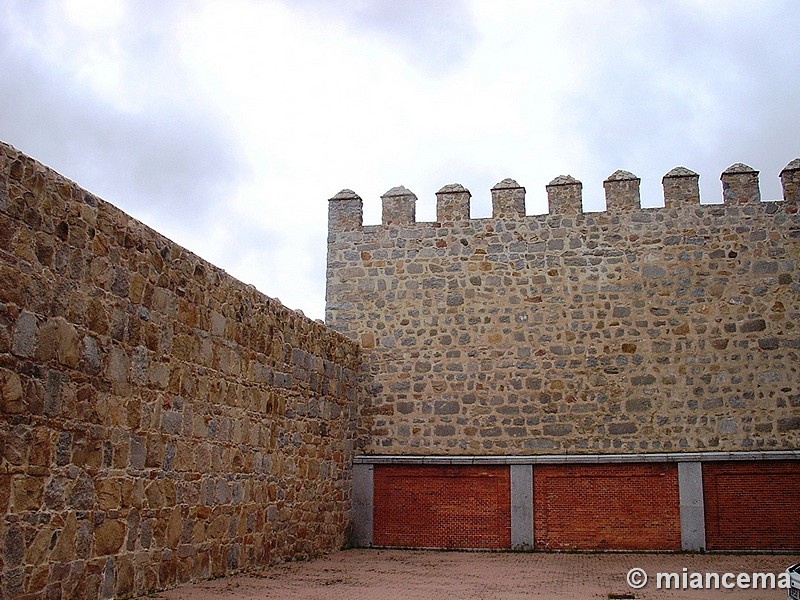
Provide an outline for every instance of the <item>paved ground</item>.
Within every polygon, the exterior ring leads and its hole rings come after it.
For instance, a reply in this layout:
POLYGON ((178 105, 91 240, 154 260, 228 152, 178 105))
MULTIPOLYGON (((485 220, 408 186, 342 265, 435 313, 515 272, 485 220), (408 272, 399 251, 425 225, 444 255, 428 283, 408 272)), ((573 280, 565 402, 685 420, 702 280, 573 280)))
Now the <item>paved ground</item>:
POLYGON ((744 589, 697 590, 656 589, 656 573, 676 572, 681 579, 685 567, 688 579, 692 573, 747 573, 781 573, 789 564, 800 562, 800 556, 691 554, 499 553, 378 550, 346 550, 309 562, 288 563, 258 572, 179 588, 150 597, 173 600, 247 600, 279 598, 310 600, 403 599, 514 599, 531 598, 564 599, 699 599, 703 600, 786 599, 786 590, 744 589), (632 568, 643 568, 649 575, 650 582, 642 589, 633 589, 626 582, 626 576, 632 568))

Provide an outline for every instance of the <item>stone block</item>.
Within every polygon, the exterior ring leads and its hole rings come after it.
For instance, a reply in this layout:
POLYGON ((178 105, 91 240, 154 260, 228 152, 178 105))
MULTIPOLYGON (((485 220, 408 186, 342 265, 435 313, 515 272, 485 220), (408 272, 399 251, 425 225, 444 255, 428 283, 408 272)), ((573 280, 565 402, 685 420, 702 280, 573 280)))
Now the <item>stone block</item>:
POLYGON ((30 511, 36 511, 40 509, 42 504, 44 487, 44 480, 40 477, 35 477, 28 475, 18 475, 13 478, 12 488, 13 490, 13 503, 15 511, 19 512, 30 511))
POLYGON ((447 415, 458 414, 460 411, 460 405, 458 401, 452 401, 438 400, 434 402, 434 414, 441 415, 447 415))
POLYGON ((19 414, 24 412, 25 408, 22 383, 17 373, 8 369, 0 368, 0 408, 4 414, 19 414))
POLYGON ((94 507, 95 499, 95 492, 93 483, 87 472, 81 472, 79 476, 74 481, 68 493, 67 497, 68 505, 72 508, 79 510, 89 510, 94 507))
POLYGON ((626 435, 635 433, 638 431, 638 427, 634 423, 626 422, 621 423, 610 423, 608 426, 608 432, 613 435, 626 435))
POLYGON ((567 435, 573 431, 573 425, 569 424, 563 424, 557 423, 555 424, 545 424, 543 428, 543 432, 545 436, 553 436, 558 437, 567 435))
POLYGON ((115 554, 121 549, 125 539, 126 528, 124 523, 118 520, 106 519, 95 528, 94 533, 94 547, 96 556, 103 556, 115 554))
POLYGON ((759 332, 766 330, 766 323, 764 319, 753 319, 740 324, 739 330, 743 333, 759 332))
POLYGON ((34 356, 37 333, 37 317, 32 312, 22 311, 15 324, 12 343, 12 351, 15 355, 26 358, 34 356))

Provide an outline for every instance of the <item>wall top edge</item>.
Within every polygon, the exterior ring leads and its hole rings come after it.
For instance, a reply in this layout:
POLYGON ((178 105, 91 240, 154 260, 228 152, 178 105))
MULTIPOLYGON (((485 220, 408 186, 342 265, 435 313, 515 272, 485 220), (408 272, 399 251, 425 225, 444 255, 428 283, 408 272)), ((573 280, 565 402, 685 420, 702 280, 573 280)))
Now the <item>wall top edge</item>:
MULTIPOLYGON (((325 330, 326 334, 336 338, 340 344, 353 344, 352 340, 345 335, 329 327, 320 319, 314 319, 304 314, 302 310, 292 308, 284 304, 279 298, 268 295, 251 284, 238 279, 223 269, 187 248, 175 242, 147 224, 124 211, 110 201, 98 196, 57 171, 0 139, 0 167, 6 160, 10 164, 16 162, 26 165, 30 172, 40 174, 51 188, 45 193, 51 193, 53 185, 57 184, 74 191, 76 196, 68 201, 90 206, 96 211, 107 211, 114 214, 117 223, 122 227, 140 237, 152 240, 156 250, 169 249, 168 258, 163 258, 167 262, 175 263, 179 262, 191 265, 187 272, 192 272, 192 266, 201 265, 206 273, 207 282, 213 281, 215 277, 223 279, 226 285, 230 285, 233 293, 238 293, 281 314, 287 323, 292 319, 300 319, 311 327, 325 330)), ((340 200, 348 196, 359 197, 351 190, 342 190, 335 199, 340 200)), ((26 185, 11 176, 10 180, 24 190, 26 185)), ((0 171, 0 184, 3 184, 3 173, 0 171)), ((3 213, 8 211, 2 206, 3 213)))
MULTIPOLYGON (((739 162, 731 165, 720 173, 722 178, 727 175, 760 174, 757 170, 744 163, 739 162)), ((698 173, 684 166, 677 166, 665 173, 662 179, 679 178, 685 177, 700 178, 698 173)), ((604 183, 620 181, 639 180, 640 178, 631 172, 620 169, 612 173, 605 179, 604 183)), ((582 182, 571 175, 558 175, 544 187, 570 185, 582 185, 582 182)), ((506 178, 493 186, 491 190, 510 189, 523 189, 525 188, 512 178, 506 178)), ((417 196, 411 191, 401 185, 390 189, 380 197, 410 196, 417 196)), ((452 183, 442 187, 436 194, 459 192, 469 192, 469 190, 459 183, 452 183)), ((361 197, 352 190, 347 188, 342 190, 328 200, 339 200, 361 197)), ((800 156, 788 162, 778 175, 800 170, 800 156)))
POLYGON ((645 453, 641 454, 580 454, 518 455, 455 455, 451 456, 389 455, 363 455, 354 457, 354 464, 399 464, 422 465, 488 465, 585 464, 635 463, 650 462, 701 462, 783 460, 800 460, 800 450, 781 451, 704 452, 645 453))
MULTIPOLYGON (((735 163, 722 172, 722 197, 710 199, 701 198, 698 173, 683 166, 674 167, 663 176, 663 204, 650 206, 642 204, 639 177, 629 171, 617 170, 604 180, 605 209, 596 211, 583 206, 582 182, 571 175, 560 175, 545 186, 547 193, 547 213, 528 215, 525 207, 526 189, 511 177, 504 179, 491 188, 492 206, 492 218, 518 221, 525 218, 554 216, 573 218, 583 214, 604 212, 616 217, 623 213, 632 213, 637 210, 649 211, 668 210, 694 210, 698 208, 732 206, 734 210, 751 210, 755 206, 768 206, 767 212, 776 211, 796 215, 800 201, 800 158, 794 158, 780 173, 782 199, 763 201, 761 196, 758 171, 743 163, 735 163), (776 205, 782 203, 785 208, 777 210, 776 205)), ((329 200, 329 232, 363 230, 363 199, 350 189, 343 189, 329 200)), ((470 216, 471 191, 458 183, 452 183, 442 187, 436 194, 438 224, 481 220, 470 216)), ((417 196, 403 185, 392 188, 382 195, 383 225, 395 228, 417 224, 415 211, 417 196)))

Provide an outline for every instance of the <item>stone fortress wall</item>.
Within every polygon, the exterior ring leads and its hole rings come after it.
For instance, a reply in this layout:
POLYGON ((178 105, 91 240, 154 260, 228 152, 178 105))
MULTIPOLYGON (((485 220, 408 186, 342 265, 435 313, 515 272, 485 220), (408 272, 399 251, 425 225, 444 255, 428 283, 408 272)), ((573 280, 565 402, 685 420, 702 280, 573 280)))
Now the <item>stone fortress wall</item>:
POLYGON ((459 185, 446 185, 437 194, 437 222, 415 222, 415 194, 400 186, 382 196, 383 224, 363 226, 361 197, 345 189, 329 201, 328 279, 326 323, 362 345, 366 398, 361 410, 366 455, 513 455, 797 450, 800 443, 800 160, 793 160, 781 173, 783 201, 761 202, 757 171, 739 163, 722 173, 722 204, 700 204, 697 173, 679 167, 664 175, 664 208, 640 208, 639 178, 620 170, 605 180, 606 212, 582 212, 581 183, 569 176, 557 177, 547 187, 549 214, 525 215, 525 189, 509 178, 492 188, 492 218, 470 219, 470 192, 459 185))
POLYGON ((738 164, 722 174, 724 205, 699 205, 696 174, 679 168, 665 176, 665 208, 640 210, 637 178, 621 171, 606 180, 607 212, 582 213, 580 182, 565 176, 548 185, 550 215, 525 216, 524 189, 507 179, 492 189, 493 218, 469 219, 469 191, 450 185, 439 191, 437 223, 415 223, 413 194, 399 187, 383 196, 383 225, 363 227, 360 197, 346 190, 329 202, 327 326, 287 309, 11 147, 0 143, 0 598, 104 598, 129 596, 283 560, 315 556, 347 543, 512 548, 764 549, 765 532, 784 526, 768 548, 798 548, 800 530, 785 527, 783 515, 796 510, 800 346, 798 261, 800 161, 792 161, 782 173, 784 201, 760 203, 757 172, 738 164), (614 493, 637 506, 621 526, 612 502, 576 529, 575 511, 591 509, 614 493), (608 482, 668 481, 658 499, 629 485, 621 496, 608 482), (766 498, 770 514, 744 533, 730 511, 762 512, 766 498), (561 467, 543 465, 553 457, 581 459, 561 467), (724 451, 741 452, 742 464, 727 464, 724 451))
POLYGON ((314 556, 343 546, 350 521, 352 463, 359 392, 359 351, 357 345, 243 284, 100 199, 5 144, 0 144, 0 598, 109 598, 149 592, 187 581, 215 577, 274 561, 314 556))

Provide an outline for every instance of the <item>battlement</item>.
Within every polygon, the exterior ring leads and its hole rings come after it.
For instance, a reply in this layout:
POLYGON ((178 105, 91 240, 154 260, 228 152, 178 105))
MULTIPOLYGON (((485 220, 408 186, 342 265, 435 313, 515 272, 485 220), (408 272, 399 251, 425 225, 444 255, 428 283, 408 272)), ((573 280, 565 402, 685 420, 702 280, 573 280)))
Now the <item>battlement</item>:
POLYGON ((798 350, 800 346, 800 159, 795 159, 780 172, 784 201, 761 202, 758 171, 737 162, 721 174, 722 202, 700 204, 699 174, 680 166, 663 175, 664 207, 642 208, 639 176, 620 169, 604 180, 606 211, 584 210, 581 181, 566 174, 546 184, 549 213, 526 215, 526 189, 513 179, 504 179, 491 189, 492 218, 470 218, 470 191, 457 183, 438 190, 435 223, 415 220, 417 196, 403 186, 383 194, 383 224, 362 226, 362 199, 347 189, 332 199, 327 259, 326 324, 360 343, 364 359, 365 403, 361 412, 370 454, 470 454, 701 451, 795 450, 800 442, 798 350))
MULTIPOLYGON (((744 163, 735 163, 721 173, 723 205, 746 206, 761 202, 759 172, 744 163)), ((613 214, 641 209, 640 179, 629 171, 617 170, 604 181, 606 212, 613 214)), ((662 177, 664 209, 700 205, 699 175, 686 167, 676 167, 662 177)), ((584 213, 582 197, 582 183, 570 175, 561 175, 546 185, 549 215, 576 215, 584 213)), ((334 231, 358 230, 363 226, 363 201, 354 191, 344 189, 329 200, 329 230, 334 231)), ((526 190, 513 179, 506 178, 491 188, 492 219, 521 219, 526 216, 525 203, 526 190)), ((402 186, 392 188, 382 196, 382 226, 401 226, 415 223, 417 195, 402 186)), ((470 191, 458 183, 443 186, 436 194, 438 223, 470 220, 470 191)), ((800 205, 800 157, 788 163, 780 174, 784 202, 800 205)))

